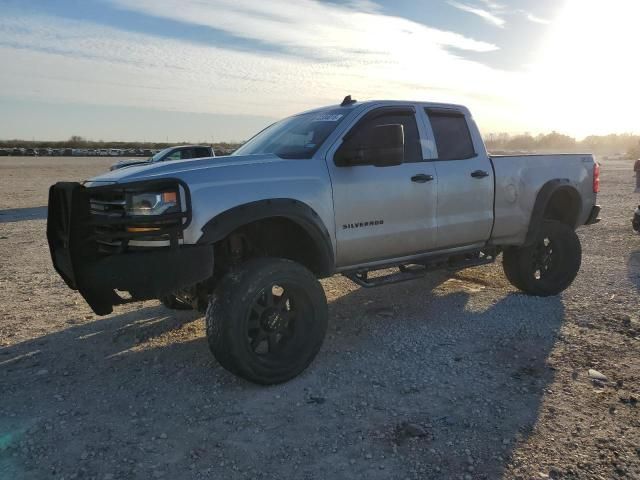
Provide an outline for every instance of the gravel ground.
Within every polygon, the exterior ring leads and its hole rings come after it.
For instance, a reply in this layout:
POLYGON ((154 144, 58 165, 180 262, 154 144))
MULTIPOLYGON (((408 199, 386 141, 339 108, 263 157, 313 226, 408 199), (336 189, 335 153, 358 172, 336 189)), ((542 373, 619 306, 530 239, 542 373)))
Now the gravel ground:
POLYGON ((561 296, 543 299, 520 295, 505 281, 500 264, 463 271, 450 278, 439 273, 422 280, 364 291, 340 276, 323 282, 330 304, 329 332, 320 355, 304 374, 285 385, 263 388, 240 380, 220 368, 207 349, 202 318, 194 313, 169 311, 153 300, 118 307, 112 315, 99 317, 53 272, 45 240, 46 188, 57 180, 82 179, 106 169, 111 159, 2 158, 0 167, 0 478, 5 479, 192 479, 296 478, 437 479, 555 478, 578 479, 640 478, 640 322, 640 238, 629 227, 635 199, 629 163, 605 163, 602 182, 603 223, 579 230, 584 252, 582 270, 573 286, 561 296), (606 380, 589 378, 590 368, 602 373, 606 380))

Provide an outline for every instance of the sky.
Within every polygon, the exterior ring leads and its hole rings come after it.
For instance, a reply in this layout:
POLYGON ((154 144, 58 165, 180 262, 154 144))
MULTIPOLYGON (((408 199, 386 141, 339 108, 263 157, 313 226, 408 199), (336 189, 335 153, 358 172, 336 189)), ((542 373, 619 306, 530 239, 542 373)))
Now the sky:
POLYGON ((0 138, 60 140, 77 134, 94 140, 151 141, 243 141, 274 120, 311 108, 339 103, 347 93, 359 100, 396 99, 463 103, 469 107, 483 132, 538 133, 554 130, 581 138, 589 134, 640 133, 638 82, 640 72, 635 33, 640 16, 639 0, 295 0, 0 0, 0 138))

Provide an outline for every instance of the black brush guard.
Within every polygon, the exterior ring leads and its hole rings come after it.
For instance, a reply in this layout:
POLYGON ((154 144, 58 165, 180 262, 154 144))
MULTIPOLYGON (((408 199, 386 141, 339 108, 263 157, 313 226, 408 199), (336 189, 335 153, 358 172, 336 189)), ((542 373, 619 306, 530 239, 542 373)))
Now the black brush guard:
POLYGON ((50 187, 48 208, 47 237, 54 268, 71 289, 78 290, 96 314, 105 315, 114 311, 112 306, 136 300, 154 299, 171 292, 208 279, 213 274, 213 247, 209 245, 180 246, 178 241, 191 219, 189 192, 187 186, 178 180, 168 179, 87 188, 76 182, 60 182, 50 187), (104 217, 93 215, 90 209, 90 195, 115 193, 124 195, 133 192, 148 192, 181 187, 186 204, 186 211, 171 214, 145 217, 104 217), (168 239, 171 246, 138 250, 128 247, 129 240, 149 239, 150 233, 127 231, 127 226, 151 226, 159 228, 151 235, 168 239), (100 251, 100 240, 118 241, 121 247, 110 255, 100 251), (115 290, 129 292, 131 299, 122 298, 115 290), (100 227, 111 227, 110 233, 100 233, 100 227), (113 233, 114 224, 120 229, 113 233))

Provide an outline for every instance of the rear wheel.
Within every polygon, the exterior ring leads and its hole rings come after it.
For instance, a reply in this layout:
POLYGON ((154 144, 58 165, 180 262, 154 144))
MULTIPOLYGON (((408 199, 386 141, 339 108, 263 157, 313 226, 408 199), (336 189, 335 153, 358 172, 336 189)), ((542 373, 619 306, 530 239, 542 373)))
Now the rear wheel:
POLYGON ((225 276, 218 286, 206 312, 207 339, 212 353, 223 367, 235 374, 255 383, 272 384, 284 382, 300 374, 313 360, 321 347, 327 328, 327 305, 324 290, 313 274, 303 266, 289 260, 272 258, 261 258, 249 261, 225 276))
POLYGON ((554 221, 544 221, 541 228, 537 239, 533 244, 525 247, 512 247, 505 250, 503 254, 503 266, 506 277, 512 285, 528 294, 538 296, 547 296, 556 295, 568 288, 574 280, 580 268, 581 262, 581 244, 573 228, 560 222, 554 221))

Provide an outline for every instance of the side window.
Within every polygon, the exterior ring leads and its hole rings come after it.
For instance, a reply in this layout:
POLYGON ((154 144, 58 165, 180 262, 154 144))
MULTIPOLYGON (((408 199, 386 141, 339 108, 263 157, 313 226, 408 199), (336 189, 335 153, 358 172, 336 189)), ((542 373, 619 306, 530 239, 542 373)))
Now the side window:
MULTIPOLYGON (((357 124, 349 134, 349 138, 345 142, 349 147, 357 149, 365 147, 371 138, 373 128, 383 125, 395 124, 399 124, 403 125, 404 133, 404 163, 418 162, 422 161, 422 153, 417 125, 415 115, 412 111, 402 112, 395 111, 395 112, 384 113, 368 118, 366 117, 357 124)), ((355 160, 350 162, 349 166, 362 165, 369 165, 369 163, 355 160)))
POLYGON ((463 114, 455 112, 445 112, 429 109, 425 109, 430 121, 435 138, 438 155, 438 160, 462 160, 471 158, 476 155, 466 119, 463 114))
POLYGON ((176 151, 174 152, 173 152, 169 155, 165 157, 164 157, 163 161, 168 161, 179 160, 182 158, 181 155, 181 151, 176 151))
POLYGON ((198 147, 194 149, 196 154, 192 157, 195 158, 201 158, 210 157, 211 155, 210 150, 207 148, 202 147, 198 147))
POLYGON ((184 160, 194 158, 193 153, 193 149, 191 148, 185 148, 180 151, 180 158, 184 160))

